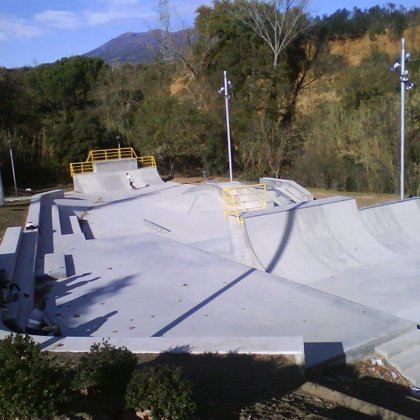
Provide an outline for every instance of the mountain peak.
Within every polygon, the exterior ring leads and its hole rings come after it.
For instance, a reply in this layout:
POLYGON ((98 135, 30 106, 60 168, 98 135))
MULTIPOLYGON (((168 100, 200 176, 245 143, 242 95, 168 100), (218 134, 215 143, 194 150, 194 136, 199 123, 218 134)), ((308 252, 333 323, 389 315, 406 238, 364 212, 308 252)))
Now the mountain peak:
POLYGON ((157 29, 144 32, 126 32, 115 38, 114 38, 93 50, 82 55, 84 56, 100 58, 109 64, 126 64, 124 63, 139 64, 150 63, 156 56, 159 52, 161 41, 161 32, 163 31, 157 29))

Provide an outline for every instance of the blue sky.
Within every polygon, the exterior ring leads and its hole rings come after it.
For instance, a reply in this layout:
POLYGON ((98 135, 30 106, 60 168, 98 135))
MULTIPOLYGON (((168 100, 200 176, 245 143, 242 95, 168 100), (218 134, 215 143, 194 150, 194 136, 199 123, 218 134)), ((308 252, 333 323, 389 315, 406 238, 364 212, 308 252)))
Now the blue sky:
MULTIPOLYGON (((47 62, 53 62, 61 58, 85 53, 126 32, 142 32, 159 27, 159 0, 0 0, 0 67, 12 68, 27 65, 32 66, 47 62)), ((168 0, 171 30, 177 30, 183 27, 192 26, 196 9, 202 4, 211 5, 213 0, 168 0)), ((341 8, 351 9, 356 6, 363 9, 379 4, 381 6, 388 3, 366 0, 309 0, 308 9, 312 14, 330 14, 341 8)), ((398 5, 402 3, 407 10, 418 5, 418 0, 407 0, 403 3, 398 1, 392 2, 398 5)))

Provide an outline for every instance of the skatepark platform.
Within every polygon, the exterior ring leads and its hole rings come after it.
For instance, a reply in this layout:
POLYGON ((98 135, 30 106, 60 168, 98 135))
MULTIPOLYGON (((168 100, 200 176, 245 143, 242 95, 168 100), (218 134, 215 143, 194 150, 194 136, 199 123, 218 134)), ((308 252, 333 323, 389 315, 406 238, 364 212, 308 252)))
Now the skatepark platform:
MULTIPOLYGON (((23 328, 31 309, 36 288, 44 288, 48 294, 47 311, 61 327, 64 336, 38 338, 44 348, 56 351, 88 351, 92 343, 107 339, 113 344, 125 346, 135 352, 196 352, 288 354, 307 367, 334 360, 350 361, 366 357, 389 342, 407 334, 418 336, 420 283, 420 199, 415 198, 359 210, 354 199, 344 197, 288 203, 241 214, 242 223, 231 217, 223 218, 222 185, 210 182, 192 185, 161 181, 155 167, 130 170, 136 184, 149 186, 135 190, 130 189, 124 172, 86 174, 78 180, 78 191, 67 193, 57 191, 33 197, 33 205, 38 208, 39 232, 21 232, 27 252, 17 254, 15 281, 21 285, 17 311, 13 315, 16 324, 23 328)), ((420 376, 410 375, 413 383, 420 384, 420 376)))

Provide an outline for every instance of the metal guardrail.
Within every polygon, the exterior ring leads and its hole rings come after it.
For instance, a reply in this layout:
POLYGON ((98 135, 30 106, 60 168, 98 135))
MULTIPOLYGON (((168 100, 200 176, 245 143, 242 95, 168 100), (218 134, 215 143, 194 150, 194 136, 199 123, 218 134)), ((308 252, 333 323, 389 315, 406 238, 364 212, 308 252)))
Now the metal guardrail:
POLYGON ((156 167, 156 162, 154 156, 150 156, 138 157, 132 147, 123 147, 125 148, 103 149, 93 150, 89 151, 88 157, 85 162, 74 162, 70 163, 70 173, 72 177, 76 174, 89 172, 93 172, 93 162, 96 161, 112 160, 129 159, 136 159, 139 165, 144 166, 149 166, 156 167))
POLYGON ((266 184, 260 183, 261 184, 241 185, 230 187, 223 188, 223 197, 224 217, 231 216, 236 217, 238 222, 242 224, 241 213, 245 211, 249 211, 263 209, 267 207, 267 203, 266 184))

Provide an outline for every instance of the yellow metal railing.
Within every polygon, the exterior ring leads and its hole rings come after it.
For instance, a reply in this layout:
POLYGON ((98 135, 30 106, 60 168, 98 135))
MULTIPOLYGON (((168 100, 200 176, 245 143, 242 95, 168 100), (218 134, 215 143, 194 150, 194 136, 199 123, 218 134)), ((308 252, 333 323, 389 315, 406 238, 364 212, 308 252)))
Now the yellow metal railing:
POLYGON ((241 216, 241 212, 263 209, 267 207, 266 183, 261 183, 259 184, 241 185, 223 188, 223 195, 224 217, 231 216, 236 217, 239 223, 243 223, 241 216))
POLYGON ((143 166, 149 166, 156 167, 156 162, 154 156, 144 156, 142 157, 138 157, 137 159, 139 164, 143 166))
POLYGON ((91 162, 78 162, 74 163, 70 163, 70 173, 73 178, 74 174, 79 173, 92 172, 93 170, 93 163, 91 162))
POLYGON ((148 156, 138 157, 132 147, 123 147, 125 148, 103 149, 93 150, 89 151, 88 157, 85 162, 76 162, 70 163, 70 173, 72 177, 76 174, 81 173, 89 172, 93 172, 93 161, 113 160, 126 159, 132 158, 136 159, 138 163, 142 166, 151 166, 156 167, 156 162, 154 156, 148 156))

